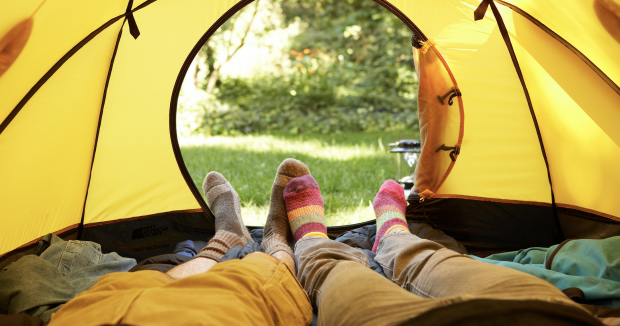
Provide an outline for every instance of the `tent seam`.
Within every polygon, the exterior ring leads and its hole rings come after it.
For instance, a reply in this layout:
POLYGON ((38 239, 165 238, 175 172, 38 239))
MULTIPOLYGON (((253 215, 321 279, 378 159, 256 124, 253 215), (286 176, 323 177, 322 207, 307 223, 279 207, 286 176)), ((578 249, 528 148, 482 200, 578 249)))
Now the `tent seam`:
POLYGON ((48 71, 30 90, 5 119, 0 126, 0 135, 5 130, 15 117, 27 103, 37 92, 64 64, 67 61, 78 51, 91 40, 104 30, 106 29, 124 16, 124 14, 113 18, 88 35, 88 36, 81 41, 72 48, 58 61, 48 71))
POLYGON ((391 12, 411 29, 420 37, 422 41, 427 41, 428 39, 420 29, 413 22, 409 17, 396 7, 387 0, 372 0, 374 1, 382 6, 386 9, 391 12))
POLYGON ((86 191, 85 195, 80 223, 78 227, 78 232, 77 239, 81 240, 84 224, 86 205, 87 200, 89 192, 90 185, 92 178, 92 172, 98 143, 102 120, 108 88, 111 76, 114 63, 120 42, 122 36, 123 28, 128 18, 125 18, 119 30, 115 46, 110 63, 106 80, 105 86, 103 92, 97 127, 93 149, 93 153, 91 159, 91 163, 86 191))
POLYGON ((593 70, 602 79, 620 96, 620 87, 610 78, 595 64, 586 56, 569 42, 538 20, 529 14, 518 7, 501 0, 494 0, 497 2, 519 14, 540 28, 563 45, 570 50, 576 55, 593 70))
POLYGON ((496 20, 498 27, 503 38, 522 86, 531 115, 538 138, 541 150, 547 171, 548 181, 550 186, 551 198, 551 202, 554 218, 559 231, 559 235, 563 240, 564 236, 559 221, 553 188, 551 174, 548 160, 545 149, 544 144, 529 92, 515 52, 503 19, 496 6, 494 0, 484 0, 489 2, 491 8, 496 20))

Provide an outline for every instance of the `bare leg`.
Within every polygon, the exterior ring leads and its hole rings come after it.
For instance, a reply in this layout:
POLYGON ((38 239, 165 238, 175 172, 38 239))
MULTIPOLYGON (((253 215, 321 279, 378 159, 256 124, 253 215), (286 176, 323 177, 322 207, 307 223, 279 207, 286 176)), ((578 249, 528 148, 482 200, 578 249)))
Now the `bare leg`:
POLYGON ((207 272, 223 257, 230 248, 237 245, 244 246, 248 241, 252 241, 249 233, 243 222, 240 211, 239 197, 233 188, 222 174, 215 172, 210 172, 206 177, 203 186, 203 190, 209 206, 214 213, 215 217, 215 225, 216 233, 204 249, 193 259, 168 271, 166 274, 175 279, 179 279, 207 272))
POLYGON ((193 259, 185 263, 175 267, 165 273, 174 279, 179 279, 203 273, 207 272, 212 267, 217 263, 215 260, 207 258, 200 258, 196 259, 193 259))
POLYGON ((273 257, 277 259, 288 266, 294 276, 296 276, 295 268, 295 264, 294 260, 289 254, 284 251, 279 251, 271 255, 273 257))

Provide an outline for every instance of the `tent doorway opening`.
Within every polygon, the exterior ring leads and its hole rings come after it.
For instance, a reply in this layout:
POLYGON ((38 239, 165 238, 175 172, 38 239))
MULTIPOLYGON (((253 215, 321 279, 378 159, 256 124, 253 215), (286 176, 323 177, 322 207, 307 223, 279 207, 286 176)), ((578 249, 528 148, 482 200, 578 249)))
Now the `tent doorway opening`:
POLYGON ((184 163, 197 189, 201 189, 204 176, 211 171, 223 173, 241 197, 242 214, 246 225, 264 226, 269 206, 269 195, 277 167, 285 158, 292 157, 305 162, 321 187, 328 226, 348 225, 375 219, 371 201, 384 180, 396 178, 395 155, 389 153, 389 144, 404 139, 419 139, 416 101, 417 83, 410 41, 411 29, 380 3, 366 0, 334 1, 259 0, 248 3, 221 23, 202 45, 189 66, 180 91, 177 107, 177 134, 184 163))

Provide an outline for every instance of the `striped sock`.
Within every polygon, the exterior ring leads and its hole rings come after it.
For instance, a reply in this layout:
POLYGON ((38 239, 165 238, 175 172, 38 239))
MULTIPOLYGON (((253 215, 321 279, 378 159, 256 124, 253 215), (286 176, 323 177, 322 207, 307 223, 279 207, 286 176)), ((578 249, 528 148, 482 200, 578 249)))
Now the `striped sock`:
POLYGON ((327 238, 327 232, 324 215, 323 201, 321 195, 318 183, 311 175, 308 174, 303 176, 291 179, 286 186, 283 192, 283 196, 290 225, 294 240, 296 242, 303 237, 308 236, 321 236, 327 238))
POLYGON ((405 211, 407 204, 402 186, 392 180, 387 180, 381 187, 374 200, 373 205, 377 221, 377 235, 373 246, 372 251, 376 253, 380 240, 383 236, 392 233, 409 232, 408 226, 405 217, 405 211))

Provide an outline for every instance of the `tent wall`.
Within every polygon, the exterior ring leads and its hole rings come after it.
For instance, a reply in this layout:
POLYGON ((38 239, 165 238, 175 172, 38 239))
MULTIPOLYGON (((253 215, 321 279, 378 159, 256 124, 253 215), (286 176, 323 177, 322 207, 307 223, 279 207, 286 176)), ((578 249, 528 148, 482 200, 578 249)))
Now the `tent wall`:
POLYGON ((620 96, 602 78, 574 53, 520 14, 504 7, 502 14, 511 35, 513 45, 517 54, 539 123, 543 140, 548 157, 557 205, 564 207, 575 207, 596 214, 620 221, 620 206, 617 202, 617 190, 620 183, 620 173, 617 162, 620 162, 620 128, 616 125, 620 118, 620 96))
POLYGON ((564 240, 561 228, 553 218, 553 211, 551 206, 531 205, 501 201, 477 200, 458 198, 436 198, 428 200, 422 205, 412 195, 407 211, 407 216, 408 221, 427 223, 442 230, 464 244, 469 251, 489 250, 494 252, 516 250, 531 247, 542 247, 554 245, 564 240))
POLYGON ((30 99, 11 123, 0 135, 0 188, 2 227, 0 239, 0 254, 8 251, 47 233, 73 227, 80 223, 87 186, 99 114, 96 108, 100 106, 107 72, 117 35, 122 23, 118 21, 89 42, 69 59, 30 99))
POLYGON ((159 255, 172 253, 177 243, 190 239, 197 240, 209 240, 215 233, 214 223, 205 218, 201 210, 200 212, 179 212, 156 214, 151 216, 134 219, 126 219, 111 223, 107 222, 91 224, 83 229, 82 240, 92 241, 98 243, 109 252, 113 251, 124 257, 132 257, 139 261, 159 255))
MULTIPOLYGON (((573 44, 572 50, 516 10, 497 4, 508 29, 540 125, 542 140, 547 153, 557 203, 561 206, 575 208, 616 220, 620 215, 620 207, 615 200, 620 173, 615 167, 620 155, 617 123, 620 119, 620 94, 591 64, 609 73, 609 79, 615 81, 620 68, 618 60, 612 59, 620 48, 620 44, 605 30, 595 12, 595 5, 578 1, 555 3, 545 2, 543 6, 534 6, 532 1, 514 1, 514 5, 532 10, 532 15, 553 27, 556 32, 573 44), (580 50, 593 62, 587 63, 579 55, 580 50), (592 31, 600 32, 589 36, 592 31)), ((523 91, 505 45, 499 33, 495 19, 489 9, 484 20, 474 22, 471 15, 479 2, 448 1, 443 4, 397 4, 424 32, 438 47, 451 68, 462 90, 465 109, 465 135, 459 161, 439 192, 441 197, 471 197, 540 203, 550 203, 550 192, 544 164, 523 91)))
POLYGON ((617 58, 620 51, 619 35, 614 36, 606 27, 606 23, 602 19, 608 19, 607 16, 601 14, 601 10, 606 10, 600 5, 600 0, 584 1, 579 0, 561 1, 510 0, 506 1, 496 1, 510 7, 524 17, 530 16, 557 34, 571 46, 577 50, 615 84, 616 88, 620 85, 620 62, 617 58))
POLYGON ((214 2, 193 0, 180 2, 168 1, 157 1, 134 13, 141 35, 136 39, 132 38, 126 24, 124 28, 108 87, 85 212, 84 224, 142 216, 156 213, 201 208, 181 173, 173 152, 169 128, 169 112, 173 89, 182 65, 194 45, 206 30, 236 2, 232 1, 218 1, 214 2))

